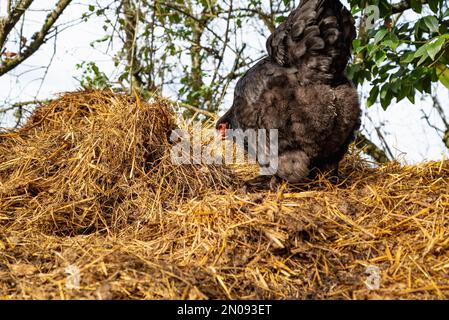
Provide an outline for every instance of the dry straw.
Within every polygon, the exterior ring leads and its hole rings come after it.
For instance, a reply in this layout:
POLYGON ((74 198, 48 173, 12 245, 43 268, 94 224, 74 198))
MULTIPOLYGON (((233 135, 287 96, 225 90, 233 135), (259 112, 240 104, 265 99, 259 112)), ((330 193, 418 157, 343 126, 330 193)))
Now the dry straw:
POLYGON ((432 299, 449 297, 449 161, 430 162, 414 166, 404 166, 394 163, 375 169, 354 153, 343 162, 340 183, 334 186, 322 175, 313 183, 295 186, 280 185, 277 191, 260 190, 244 193, 241 189, 242 182, 257 171, 248 167, 228 169, 219 166, 193 165, 175 166, 170 161, 170 132, 179 125, 169 103, 163 100, 155 100, 149 103, 125 95, 94 91, 67 94, 38 109, 21 129, 0 134, 0 298, 11 299, 127 299, 131 298, 146 299, 316 299, 415 298, 432 299), (377 269, 381 274, 370 274, 377 269))

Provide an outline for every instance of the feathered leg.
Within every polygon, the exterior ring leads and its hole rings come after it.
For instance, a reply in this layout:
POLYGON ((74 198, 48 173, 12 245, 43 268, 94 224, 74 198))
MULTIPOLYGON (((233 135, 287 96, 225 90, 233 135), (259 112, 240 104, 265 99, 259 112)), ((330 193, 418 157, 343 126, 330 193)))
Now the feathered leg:
POLYGON ((294 151, 288 151, 284 152, 279 156, 278 165, 277 176, 290 182, 291 183, 299 183, 303 182, 309 176, 310 170, 310 160, 306 153, 300 150, 296 150, 294 151))

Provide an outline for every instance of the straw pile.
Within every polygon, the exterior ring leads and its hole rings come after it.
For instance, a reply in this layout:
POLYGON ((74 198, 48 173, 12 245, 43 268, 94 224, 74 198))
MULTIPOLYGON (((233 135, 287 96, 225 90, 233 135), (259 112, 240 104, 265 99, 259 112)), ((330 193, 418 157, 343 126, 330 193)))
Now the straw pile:
POLYGON ((431 162, 414 166, 404 166, 394 163, 378 168, 369 165, 354 154, 348 157, 342 166, 340 184, 332 185, 324 176, 307 185, 291 186, 283 185, 275 192, 261 190, 243 193, 239 187, 252 171, 247 167, 232 173, 220 167, 202 165, 174 166, 169 159, 170 144, 168 138, 170 131, 178 125, 170 105, 161 100, 145 103, 136 98, 105 92, 79 92, 66 95, 38 109, 22 129, 0 135, 0 297, 7 299, 253 299, 390 299, 407 298, 432 299, 449 297, 449 161, 431 162))

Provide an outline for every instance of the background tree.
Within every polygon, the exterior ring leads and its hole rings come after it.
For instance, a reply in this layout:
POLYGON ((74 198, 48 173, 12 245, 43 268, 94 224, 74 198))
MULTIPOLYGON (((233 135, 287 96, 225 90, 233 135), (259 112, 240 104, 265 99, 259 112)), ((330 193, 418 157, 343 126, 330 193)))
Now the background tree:
MULTIPOLYGON (((35 1, 33 0, 3 0, 2 6, 5 6, 4 15, 0 17, 0 77, 16 68, 37 52, 41 46, 51 39, 56 39, 58 32, 56 23, 73 0, 59 0, 55 2, 38 28, 30 34, 25 33, 24 28, 26 20, 26 15, 35 1)), ((5 114, 9 111, 14 110, 17 121, 15 126, 18 126, 23 118, 23 108, 26 106, 34 106, 38 101, 32 100, 30 101, 20 101, 8 106, 0 107, 0 115, 5 114)))
POLYGON ((282 15, 288 14, 295 6, 294 2, 272 1, 267 12, 259 1, 252 1, 246 6, 238 6, 236 1, 165 1, 127 0, 101 7, 91 6, 91 10, 103 16, 105 20, 104 29, 111 35, 103 41, 110 41, 109 47, 118 42, 121 49, 116 57, 116 66, 122 68, 123 72, 118 79, 118 85, 123 89, 137 89, 145 96, 168 91, 176 94, 177 100, 189 107, 186 111, 186 116, 191 116, 194 111, 200 109, 210 113, 217 112, 232 84, 248 67, 264 55, 263 47, 256 49, 246 42, 244 27, 250 24, 256 25, 260 32, 266 34, 266 29, 274 29, 276 21, 282 15), (264 26, 258 25, 261 20, 264 26), (115 15, 115 19, 110 18, 115 15))

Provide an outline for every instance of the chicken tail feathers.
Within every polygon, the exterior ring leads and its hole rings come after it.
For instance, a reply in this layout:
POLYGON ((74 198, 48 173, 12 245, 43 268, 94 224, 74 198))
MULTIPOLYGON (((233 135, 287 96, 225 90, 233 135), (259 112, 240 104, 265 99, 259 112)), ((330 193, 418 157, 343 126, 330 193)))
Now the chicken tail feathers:
POLYGON ((266 45, 269 56, 278 64, 285 67, 298 67, 303 75, 309 75, 310 81, 323 81, 327 82, 342 74, 346 67, 351 55, 352 42, 356 35, 355 22, 350 12, 337 0, 302 0, 298 8, 291 13, 285 22, 278 27, 269 38, 266 45))

